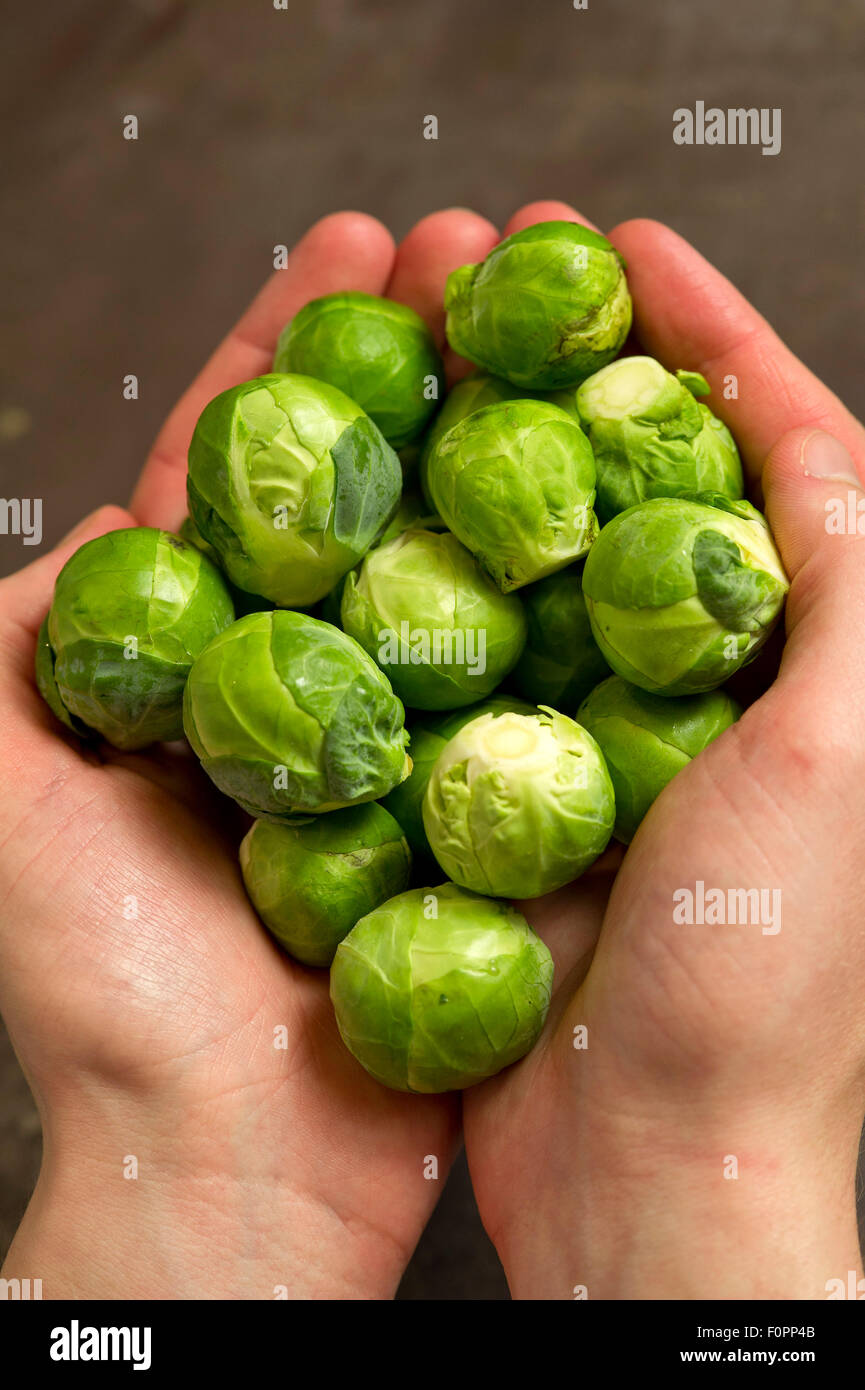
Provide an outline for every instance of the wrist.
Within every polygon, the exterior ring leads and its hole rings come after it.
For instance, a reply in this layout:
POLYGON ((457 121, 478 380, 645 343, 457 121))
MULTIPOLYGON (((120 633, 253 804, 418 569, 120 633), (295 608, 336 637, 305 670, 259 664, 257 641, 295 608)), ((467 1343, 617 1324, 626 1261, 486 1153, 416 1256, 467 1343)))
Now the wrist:
POLYGON ((157 1118, 144 1106, 112 1098, 46 1123, 45 1154, 36 1191, 4 1265, 4 1276, 41 1279, 45 1299, 382 1299, 392 1297, 405 1262, 397 1248, 372 1229, 347 1219, 292 1169, 290 1153, 278 1168, 259 1160, 253 1125, 221 1112, 208 1121, 177 1117, 173 1127, 161 1106, 157 1118))
POLYGON ((592 1131, 577 1143, 567 1201, 553 1202, 515 1229, 498 1249, 516 1298, 665 1299, 823 1299, 852 1269, 861 1275, 854 1196, 858 1136, 820 1125, 817 1117, 803 1118, 801 1130, 764 1113, 698 1116, 683 1124, 604 1120, 600 1107, 592 1107, 592 1131))

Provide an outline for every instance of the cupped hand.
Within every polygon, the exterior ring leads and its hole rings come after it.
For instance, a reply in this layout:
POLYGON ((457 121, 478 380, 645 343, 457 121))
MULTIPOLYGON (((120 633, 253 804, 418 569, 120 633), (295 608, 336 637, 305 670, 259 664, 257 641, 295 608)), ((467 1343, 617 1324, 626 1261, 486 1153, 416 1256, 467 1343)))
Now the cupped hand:
MULTIPOLYGON (((481 1214, 502 1258, 514 1293, 530 1297, 821 1297, 859 1266, 853 1184, 865 1092, 865 902, 861 857, 865 831, 865 431, 832 394, 803 367, 728 282, 673 232, 652 222, 624 223, 611 236, 627 260, 639 342, 668 367, 701 370, 713 387, 709 404, 730 425, 743 451, 753 496, 764 502, 792 584, 786 611, 787 640, 778 678, 728 731, 675 779, 654 805, 622 861, 615 854, 572 888, 522 908, 552 948, 557 965, 555 1002, 541 1043, 521 1064, 465 1096, 466 1147, 481 1214), (700 924, 700 885, 723 892, 722 924, 700 924), (859 521, 839 535, 826 522, 836 503, 859 521), (690 891, 696 904, 693 924, 680 920, 690 891)), ((521 213, 517 225, 575 212, 540 204, 521 213)))
POLYGON ((349 212, 325 218, 303 238, 182 398, 157 440, 128 512, 109 507, 93 515, 55 550, 0 586, 0 1005, 42 1114, 46 1151, 37 1190, 7 1261, 6 1274, 42 1278, 45 1297, 272 1297, 281 1286, 293 1297, 383 1297, 391 1295, 442 1187, 458 1138, 458 1102, 390 1092, 368 1078, 339 1041, 328 997, 328 973, 298 967, 271 942, 246 899, 236 859, 245 824, 180 746, 126 756, 105 746, 89 752, 62 731, 36 692, 33 676, 34 643, 61 564, 84 541, 109 529, 141 523, 177 529, 185 513, 186 451, 197 416, 210 398, 231 385, 269 370, 278 332, 305 301, 347 287, 392 296, 423 312, 443 344, 442 288, 450 268, 486 255, 496 230, 472 213, 452 211, 426 218, 396 249, 386 229, 369 217, 349 212))

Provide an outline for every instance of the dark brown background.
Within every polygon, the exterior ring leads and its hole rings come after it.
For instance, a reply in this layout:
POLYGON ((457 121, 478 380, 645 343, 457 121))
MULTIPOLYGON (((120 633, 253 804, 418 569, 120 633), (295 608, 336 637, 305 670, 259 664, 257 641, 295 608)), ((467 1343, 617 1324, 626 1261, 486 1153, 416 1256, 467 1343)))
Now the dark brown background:
MULTIPOLYGON (((48 0, 24 7, 4 0, 0 81, 5 177, 0 209, 4 320, 0 388, 0 495, 42 497, 46 545, 57 539, 83 512, 106 500, 125 502, 154 432, 168 408, 270 270, 273 244, 293 241, 314 218, 343 205, 369 210, 401 234, 423 213, 447 204, 470 205, 500 223, 525 200, 553 196, 571 201, 603 227, 635 214, 661 217, 691 239, 751 297, 801 356, 860 414, 865 414, 862 356, 865 108, 865 11, 862 0, 592 0, 582 13, 567 0, 294 0, 288 12, 274 11, 271 0, 48 0), (781 107, 784 150, 773 159, 750 147, 682 148, 672 144, 672 111, 702 99, 707 105, 781 107), (121 118, 131 112, 141 120, 138 142, 121 139, 121 118), (141 400, 122 400, 124 374, 140 376, 141 400), (430 112, 440 119, 439 141, 421 139, 422 120, 430 112)), ((504 1279, 479 1227, 462 1166, 452 1181, 403 1285, 406 1298, 505 1297, 504 1279)), ((40 1130, 9 1045, 0 1048, 0 1251, 9 1241, 37 1172, 40 1130)), ((0 574, 33 557, 15 537, 0 537, 0 574)))

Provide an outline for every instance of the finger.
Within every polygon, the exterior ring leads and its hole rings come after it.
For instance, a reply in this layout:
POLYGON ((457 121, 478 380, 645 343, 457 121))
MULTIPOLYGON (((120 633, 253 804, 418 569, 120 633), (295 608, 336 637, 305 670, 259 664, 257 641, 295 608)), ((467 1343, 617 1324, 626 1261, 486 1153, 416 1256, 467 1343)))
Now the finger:
POLYGON ((865 492, 861 482, 865 468, 865 452, 856 464, 842 443, 824 432, 804 429, 785 435, 770 453, 764 475, 767 513, 792 584, 786 611, 788 637, 779 677, 781 688, 794 682, 807 684, 814 693, 807 713, 828 724, 836 719, 827 707, 833 690, 839 694, 857 726, 865 688, 865 648, 857 635, 865 630, 865 492))
POLYGON ((765 320, 723 276, 671 229, 650 220, 636 220, 619 225, 609 236, 627 261, 627 272, 635 309, 635 330, 645 349, 671 369, 682 367, 703 372, 713 389, 706 403, 729 425, 738 441, 752 482, 758 479, 768 451, 783 434, 800 427, 825 430, 841 439, 854 454, 865 449, 865 431, 840 401, 784 345, 765 320), (738 399, 725 399, 723 392, 728 379, 736 384, 738 399))
POLYGON ((451 351, 446 345, 444 299, 445 283, 450 272, 465 264, 482 261, 498 240, 498 231, 489 221, 469 209, 451 208, 431 214, 414 225, 397 249, 393 270, 386 292, 389 297, 414 309, 427 322, 444 357, 447 378, 451 384, 472 369, 471 365, 451 351))
POLYGON ((507 237, 536 224, 546 221, 566 221, 577 222, 596 231, 600 230, 591 221, 566 203, 553 200, 540 200, 523 206, 511 217, 504 229, 503 236, 507 237))
POLYGON ((291 252, 285 268, 275 272, 173 410, 156 439, 129 506, 140 523, 177 530, 186 513, 187 450, 197 420, 205 405, 223 390, 270 370, 279 332, 308 300, 340 290, 357 290, 382 295, 393 265, 394 247, 390 234, 378 220, 358 212, 342 212, 326 217, 314 225, 291 252))

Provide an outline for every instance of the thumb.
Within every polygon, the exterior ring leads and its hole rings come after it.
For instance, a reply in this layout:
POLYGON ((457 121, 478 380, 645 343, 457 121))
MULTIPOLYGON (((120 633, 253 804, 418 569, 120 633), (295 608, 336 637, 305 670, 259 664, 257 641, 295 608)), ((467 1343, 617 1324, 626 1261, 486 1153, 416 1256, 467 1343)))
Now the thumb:
POLYGON ((865 459, 854 461, 846 447, 833 436, 821 430, 802 428, 786 433, 773 448, 764 467, 763 484, 767 515, 791 583, 786 615, 788 640, 779 678, 785 683, 822 678, 821 691, 828 675, 834 688, 848 695, 851 688, 865 689, 865 645, 860 639, 865 630, 865 493, 862 481, 865 459))

